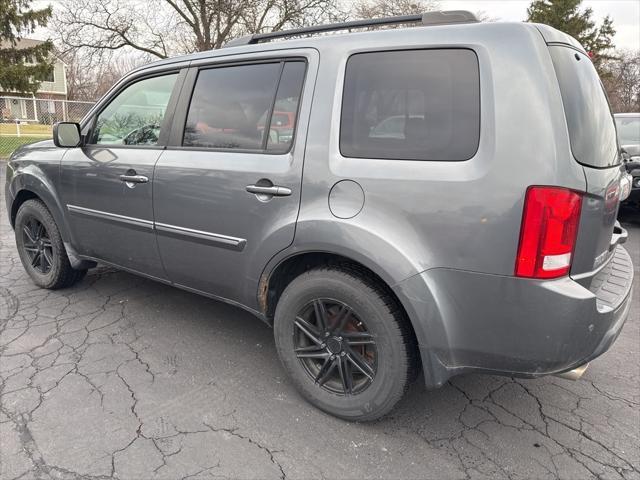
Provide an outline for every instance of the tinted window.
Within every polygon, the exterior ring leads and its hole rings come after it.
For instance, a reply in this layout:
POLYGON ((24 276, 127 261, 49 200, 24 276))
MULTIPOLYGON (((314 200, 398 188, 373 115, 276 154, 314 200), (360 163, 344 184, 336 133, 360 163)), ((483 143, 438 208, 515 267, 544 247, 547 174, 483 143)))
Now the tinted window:
POLYGON ((623 146, 625 145, 640 144, 640 116, 619 116, 615 118, 617 127, 619 143, 623 146))
POLYGON ((305 66, 304 62, 280 62, 263 64, 231 66, 204 70, 199 73, 188 113, 183 142, 183 146, 224 149, 287 151, 292 141, 305 66))
POLYGON ((141 80, 127 87, 113 99, 103 111, 98 115, 94 132, 92 138, 94 144, 156 145, 167 106, 178 74, 172 74, 141 80))
POLYGON ((480 102, 478 61, 474 52, 464 49, 440 49, 364 53, 351 56, 347 62, 341 121, 340 148, 342 155, 349 157, 420 160, 466 160, 472 157, 478 149, 480 124, 480 102))
POLYGON ((614 165, 619 162, 618 157, 615 126, 607 98, 597 73, 590 59, 585 55, 567 47, 549 46, 559 84, 567 122, 572 152, 577 161, 586 165, 597 167, 604 167, 614 165))
POLYGON ((300 97, 304 80, 306 65, 304 62, 287 62, 284 67, 280 81, 269 127, 269 137, 266 150, 276 152, 284 152, 288 151, 292 142, 297 116, 300 97))

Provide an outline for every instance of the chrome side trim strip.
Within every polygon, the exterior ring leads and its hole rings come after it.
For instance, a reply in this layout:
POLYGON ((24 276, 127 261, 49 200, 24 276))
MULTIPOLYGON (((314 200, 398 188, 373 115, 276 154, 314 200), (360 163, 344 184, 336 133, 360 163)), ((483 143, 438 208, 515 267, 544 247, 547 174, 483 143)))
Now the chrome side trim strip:
POLYGON ((162 223, 155 223, 151 221, 87 208, 69 204, 67 204, 67 208, 71 213, 78 214, 109 221, 125 223, 134 226, 152 230, 169 235, 178 236, 186 236, 195 241, 201 243, 213 243, 217 246, 234 250, 242 251, 246 244, 246 239, 229 236, 162 223))
POLYGON ((69 204, 67 204, 67 209, 72 213, 84 215, 109 221, 121 222, 148 229, 153 229, 153 221, 136 218, 92 209, 69 204))
POLYGON ((246 244, 246 239, 223 235, 209 232, 181 227, 173 225, 155 222, 155 227, 158 232, 162 232, 166 234, 173 235, 186 236, 190 237, 195 241, 199 241, 209 243, 214 243, 218 246, 235 250, 242 251, 246 244))

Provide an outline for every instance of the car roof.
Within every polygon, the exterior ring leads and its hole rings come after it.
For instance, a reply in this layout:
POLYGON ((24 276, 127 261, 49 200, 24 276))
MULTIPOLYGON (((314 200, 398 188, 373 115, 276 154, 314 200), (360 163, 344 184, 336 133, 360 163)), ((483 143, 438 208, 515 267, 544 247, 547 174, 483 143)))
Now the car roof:
POLYGON ((293 49, 314 48, 320 50, 324 48, 342 48, 346 50, 369 43, 378 45, 382 42, 392 45, 405 41, 409 38, 419 38, 426 29, 439 29, 443 35, 449 36, 464 30, 471 30, 480 42, 485 35, 505 34, 511 31, 526 29, 537 29, 547 43, 564 43, 584 51, 577 41, 566 34, 546 25, 521 22, 479 22, 477 23, 466 23, 431 25, 424 25, 402 28, 388 28, 351 32, 340 31, 317 34, 300 38, 281 38, 269 41, 231 46, 158 60, 132 70, 130 74, 137 73, 146 69, 193 61, 211 59, 250 53, 255 53, 285 49, 293 49))

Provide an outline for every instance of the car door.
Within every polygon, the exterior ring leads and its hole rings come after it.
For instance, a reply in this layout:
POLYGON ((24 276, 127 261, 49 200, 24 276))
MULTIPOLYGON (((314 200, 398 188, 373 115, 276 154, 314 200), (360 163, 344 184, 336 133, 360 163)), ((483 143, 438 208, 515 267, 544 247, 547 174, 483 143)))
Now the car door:
POLYGON ((153 227, 152 186, 154 166, 166 143, 170 127, 171 98, 186 74, 175 71, 160 72, 131 80, 118 89, 97 112, 85 128, 85 142, 81 147, 68 150, 61 163, 61 194, 67 210, 74 246, 80 254, 157 278, 166 279, 160 260, 153 227))
POLYGON ((267 58, 245 62, 194 66, 187 77, 175 116, 175 125, 170 144, 157 163, 154 184, 154 207, 158 244, 162 260, 170 280, 178 285, 246 305, 255 305, 258 280, 263 268, 271 257, 292 243, 299 206, 307 121, 311 105, 311 94, 317 66, 315 51, 298 51, 289 58, 267 58), (275 116, 296 119, 292 122, 273 121, 275 116))

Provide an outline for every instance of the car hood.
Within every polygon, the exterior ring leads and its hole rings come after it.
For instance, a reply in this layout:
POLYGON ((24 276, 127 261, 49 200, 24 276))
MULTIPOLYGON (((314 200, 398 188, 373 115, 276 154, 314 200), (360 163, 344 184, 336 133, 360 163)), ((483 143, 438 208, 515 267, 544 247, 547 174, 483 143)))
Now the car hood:
POLYGON ((54 142, 53 144, 53 139, 45 139, 47 140, 43 140, 32 143, 26 144, 21 147, 21 150, 30 150, 40 148, 50 148, 55 147, 54 142))
POLYGON ((36 152, 45 151, 49 151, 49 154, 55 156, 55 158, 61 157, 65 150, 57 148, 54 144, 52 139, 47 139, 24 145, 17 148, 10 157, 13 160, 18 160, 27 157, 33 158, 33 154, 36 152))

